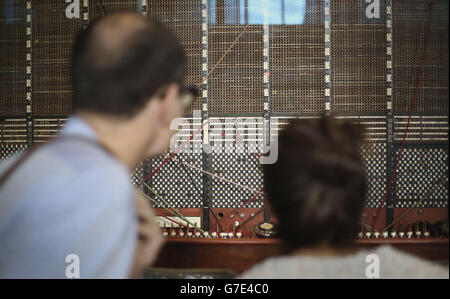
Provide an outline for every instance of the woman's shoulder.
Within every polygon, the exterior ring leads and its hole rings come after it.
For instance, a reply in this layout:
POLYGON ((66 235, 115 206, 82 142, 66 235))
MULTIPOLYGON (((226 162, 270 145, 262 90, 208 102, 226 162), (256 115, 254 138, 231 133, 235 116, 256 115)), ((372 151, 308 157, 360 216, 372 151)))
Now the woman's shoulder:
POLYGON ((388 245, 378 247, 374 252, 379 259, 381 278, 445 278, 449 279, 449 270, 448 265, 442 265, 435 262, 426 260, 422 258, 403 251, 388 245))
POLYGON ((399 250, 391 246, 381 246, 376 248, 362 249, 351 254, 324 257, 299 255, 272 257, 258 264, 241 274, 238 278, 249 279, 294 278, 369 278, 367 271, 374 271, 380 274, 372 277, 383 278, 449 278, 449 266, 445 267, 422 259, 399 250))

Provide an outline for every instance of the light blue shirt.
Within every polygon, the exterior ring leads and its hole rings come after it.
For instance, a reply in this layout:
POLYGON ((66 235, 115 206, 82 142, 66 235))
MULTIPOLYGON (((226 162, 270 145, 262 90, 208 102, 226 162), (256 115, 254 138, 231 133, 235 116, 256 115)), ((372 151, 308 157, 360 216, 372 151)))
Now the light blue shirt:
MULTIPOLYGON (((76 254, 79 258, 80 278, 128 278, 131 269, 137 237, 137 222, 135 214, 135 197, 127 167, 95 145, 77 140, 56 142, 45 146, 34 153, 11 175, 0 189, 0 278, 66 278, 66 267, 72 277, 76 271, 75 259, 66 260, 67 255, 76 254)), ((96 135, 92 128, 80 118, 71 117, 61 134, 69 136, 77 135, 97 140, 96 135)), ((4 171, 17 156, 0 164, 0 174, 4 171)))

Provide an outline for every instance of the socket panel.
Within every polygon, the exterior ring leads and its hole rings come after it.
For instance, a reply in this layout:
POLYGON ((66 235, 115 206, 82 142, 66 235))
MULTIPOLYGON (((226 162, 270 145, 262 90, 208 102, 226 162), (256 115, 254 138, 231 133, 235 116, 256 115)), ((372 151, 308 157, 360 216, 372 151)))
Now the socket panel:
MULTIPOLYGON (((156 217, 157 225, 161 228, 178 228, 179 226, 178 222, 179 223, 184 226, 187 226, 188 224, 184 219, 183 221, 180 217, 170 216, 161 217, 163 216, 158 216, 156 217), (173 222, 167 219, 170 219, 176 222, 173 222)), ((186 216, 188 217, 183 217, 185 218, 193 224, 198 227, 201 227, 201 217, 197 216, 186 216)), ((189 223, 189 227, 192 227, 191 223, 190 225, 189 223)))

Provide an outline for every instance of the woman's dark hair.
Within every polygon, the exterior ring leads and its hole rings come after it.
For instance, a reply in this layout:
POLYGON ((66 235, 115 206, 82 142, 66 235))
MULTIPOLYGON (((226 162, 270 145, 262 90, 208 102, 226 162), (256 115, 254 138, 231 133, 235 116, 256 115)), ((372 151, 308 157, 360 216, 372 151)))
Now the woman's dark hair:
MULTIPOLYGON (((129 30, 120 41, 112 46, 102 40, 102 33, 95 29, 107 18, 108 26, 116 26, 123 14, 114 14, 90 24, 88 28, 81 32, 75 42, 72 55, 72 83, 74 91, 73 110, 81 110, 117 116, 127 117, 132 116, 142 108, 152 96, 170 83, 176 83, 182 86, 184 77, 185 55, 182 48, 173 33, 168 30, 162 23, 154 19, 137 15, 127 16, 135 19, 138 24, 135 30, 129 30)), ((113 34, 122 28, 111 27, 113 34)))
POLYGON ((322 117, 318 119, 300 120, 294 120, 280 133, 278 143, 278 161, 274 164, 264 165, 264 173, 265 189, 268 196, 267 200, 279 223, 279 236, 292 248, 312 247, 322 245, 338 247, 348 245, 354 238, 358 230, 358 225, 363 207, 367 185, 363 162, 359 150, 362 143, 363 128, 347 122, 343 122, 331 117, 322 117))

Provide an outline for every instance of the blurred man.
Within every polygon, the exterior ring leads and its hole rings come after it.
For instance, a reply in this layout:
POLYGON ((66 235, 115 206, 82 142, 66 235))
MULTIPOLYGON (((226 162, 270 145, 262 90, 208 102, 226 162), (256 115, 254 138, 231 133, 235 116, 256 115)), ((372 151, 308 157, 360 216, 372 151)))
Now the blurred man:
POLYGON ((332 117, 324 117, 314 120, 295 120, 280 134, 278 142, 279 158, 275 164, 264 165, 265 190, 268 195, 268 206, 279 221, 279 236, 292 250, 292 255, 271 258, 243 274, 240 278, 448 278, 448 269, 427 262, 399 251, 389 246, 384 246, 371 250, 356 250, 353 244, 360 227, 360 223, 367 187, 365 171, 359 148, 362 143, 362 129, 348 122, 340 123, 332 117))
POLYGON ((174 35, 158 22, 133 14, 110 15, 92 25, 79 35, 74 47, 72 61, 72 75, 74 92, 73 105, 74 115, 70 118, 60 136, 39 148, 33 148, 7 161, 0 166, 0 278, 61 278, 70 277, 93 278, 116 278, 137 277, 144 267, 153 261, 163 241, 152 220, 152 213, 149 206, 137 193, 130 182, 130 174, 143 159, 160 154, 168 147, 171 134, 169 129, 171 120, 181 115, 185 104, 180 101, 186 94, 183 84, 185 56, 174 35))

